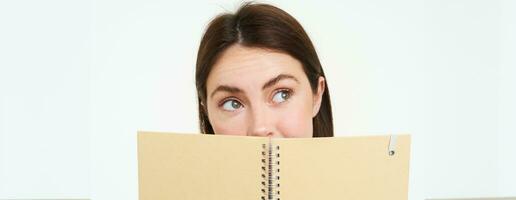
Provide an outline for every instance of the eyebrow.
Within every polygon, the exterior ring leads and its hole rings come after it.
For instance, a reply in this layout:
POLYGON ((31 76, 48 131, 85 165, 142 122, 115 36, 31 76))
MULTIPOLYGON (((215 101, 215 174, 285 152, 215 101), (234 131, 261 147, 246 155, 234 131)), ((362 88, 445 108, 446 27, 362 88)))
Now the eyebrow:
POLYGON ((280 81, 286 79, 291 79, 299 83, 299 81, 294 76, 286 74, 279 74, 279 75, 274 78, 273 78, 268 81, 263 85, 262 90, 264 90, 275 85, 276 84, 280 81))
MULTIPOLYGON (((273 78, 268 81, 262 86, 262 90, 264 90, 273 86, 282 80, 289 79, 296 81, 298 83, 299 83, 298 79, 291 75, 287 74, 279 74, 279 75, 273 78)), ((220 92, 237 93, 243 93, 243 90, 239 89, 241 88, 225 85, 220 85, 212 92, 210 96, 213 97, 216 92, 220 92)))

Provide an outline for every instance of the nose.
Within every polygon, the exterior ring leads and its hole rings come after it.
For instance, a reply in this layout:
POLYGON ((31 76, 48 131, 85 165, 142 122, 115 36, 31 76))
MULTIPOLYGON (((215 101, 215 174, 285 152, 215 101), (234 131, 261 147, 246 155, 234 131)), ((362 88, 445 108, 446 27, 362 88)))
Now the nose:
POLYGON ((249 120, 249 126, 247 135, 250 136, 269 137, 273 137, 279 133, 275 129, 273 116, 269 114, 266 108, 260 107, 261 108, 257 108, 253 109, 251 114, 248 120, 249 120))

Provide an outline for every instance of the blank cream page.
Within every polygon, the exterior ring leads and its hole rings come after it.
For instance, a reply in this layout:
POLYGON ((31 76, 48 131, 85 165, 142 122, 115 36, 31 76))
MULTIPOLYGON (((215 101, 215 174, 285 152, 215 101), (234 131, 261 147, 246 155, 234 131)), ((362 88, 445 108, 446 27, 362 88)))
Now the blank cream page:
POLYGON ((159 200, 170 199, 193 200, 204 200, 237 199, 241 200, 254 199, 260 199, 262 194, 261 190, 262 174, 262 144, 268 144, 268 138, 210 135, 204 135, 139 132, 138 137, 139 181, 139 200, 159 200))
POLYGON ((404 200, 408 199, 408 183, 410 148, 410 136, 406 135, 397 136, 394 155, 390 156, 388 149, 390 136, 335 137, 330 138, 292 139, 276 139, 272 142, 280 146, 280 199, 287 199, 304 200, 323 199, 376 200, 381 199, 404 200))

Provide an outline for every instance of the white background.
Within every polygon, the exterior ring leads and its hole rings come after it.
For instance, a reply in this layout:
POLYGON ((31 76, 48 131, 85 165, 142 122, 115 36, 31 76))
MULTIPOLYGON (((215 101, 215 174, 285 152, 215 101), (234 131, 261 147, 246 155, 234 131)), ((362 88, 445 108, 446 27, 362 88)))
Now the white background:
MULTIPOLYGON (((221 11, 234 11, 241 1, 115 1, 77 1, 55 0, 45 1, 0 1, 0 198, 90 198, 95 200, 128 199, 136 200, 138 196, 136 142, 136 130, 198 132, 194 72, 197 48, 204 29, 209 20, 221 11)), ((469 0, 402 0, 388 1, 371 1, 271 2, 293 15, 304 27, 315 44, 326 73, 333 105, 336 135, 357 135, 411 133, 413 137, 409 199, 460 197, 516 196, 516 89, 516 1, 508 0, 473 1, 469 0)))

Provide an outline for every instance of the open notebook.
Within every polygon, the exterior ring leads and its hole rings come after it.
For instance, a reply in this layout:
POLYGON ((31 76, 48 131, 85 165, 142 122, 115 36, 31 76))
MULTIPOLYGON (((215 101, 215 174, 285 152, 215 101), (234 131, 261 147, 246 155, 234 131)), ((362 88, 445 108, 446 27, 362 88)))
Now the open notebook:
POLYGON ((404 200, 408 199, 408 188, 410 145, 410 135, 357 136, 318 138, 278 138, 192 134, 161 133, 155 132, 138 132, 139 200, 162 200, 166 199, 199 200, 232 199, 236 200, 259 199, 274 199, 299 200, 330 199, 379 200, 377 199, 404 200))

